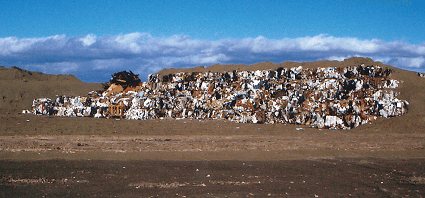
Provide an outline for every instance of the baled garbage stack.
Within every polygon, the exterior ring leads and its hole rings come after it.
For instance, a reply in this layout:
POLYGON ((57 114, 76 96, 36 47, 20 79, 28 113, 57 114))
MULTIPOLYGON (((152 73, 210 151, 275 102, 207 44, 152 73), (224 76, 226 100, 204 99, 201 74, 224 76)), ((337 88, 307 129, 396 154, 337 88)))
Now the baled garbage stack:
POLYGON ((188 119, 224 119, 244 123, 283 123, 305 125, 317 128, 351 129, 375 119, 379 116, 386 117, 399 116, 407 112, 408 101, 397 99, 397 93, 392 90, 398 87, 399 81, 390 78, 392 70, 374 66, 359 65, 354 67, 305 69, 300 66, 291 69, 279 68, 275 70, 235 71, 220 73, 179 73, 162 76, 156 75, 150 75, 148 81, 142 83, 138 77, 132 73, 125 72, 115 73, 109 83, 105 84, 105 91, 91 92, 85 97, 71 97, 61 96, 55 101, 48 99, 34 99, 32 111, 35 114, 45 114, 61 116, 114 117, 122 117, 142 120, 163 118, 188 119))

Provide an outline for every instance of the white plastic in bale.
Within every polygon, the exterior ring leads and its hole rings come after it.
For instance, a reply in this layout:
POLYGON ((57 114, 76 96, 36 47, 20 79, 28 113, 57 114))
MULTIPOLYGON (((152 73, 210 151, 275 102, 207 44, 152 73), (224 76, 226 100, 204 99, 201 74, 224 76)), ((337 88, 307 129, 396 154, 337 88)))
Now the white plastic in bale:
POLYGON ((330 127, 336 127, 336 126, 341 124, 343 123, 342 119, 338 118, 340 117, 335 116, 331 116, 327 115, 326 118, 325 122, 325 126, 330 127))

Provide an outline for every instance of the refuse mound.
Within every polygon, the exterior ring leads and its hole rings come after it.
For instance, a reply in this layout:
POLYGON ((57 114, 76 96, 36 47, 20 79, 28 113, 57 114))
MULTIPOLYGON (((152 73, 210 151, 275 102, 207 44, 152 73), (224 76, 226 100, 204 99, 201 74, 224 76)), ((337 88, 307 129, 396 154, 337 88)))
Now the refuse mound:
POLYGON ((115 73, 109 83, 109 87, 102 92, 93 91, 84 97, 79 96, 75 97, 61 96, 54 101, 48 98, 34 99, 31 113, 36 114, 63 116, 74 116, 103 118, 116 117, 141 120, 166 118, 185 119, 216 119, 229 120, 242 123, 274 123, 306 125, 317 128, 344 129, 350 129, 369 122, 381 116, 387 118, 407 114, 408 101, 397 99, 399 93, 392 91, 399 86, 400 81, 390 78, 392 70, 378 66, 360 64, 343 68, 334 67, 306 69, 301 66, 290 68, 278 68, 274 70, 239 71, 235 70, 226 72, 183 72, 165 75, 154 74, 149 76, 148 82, 139 83, 138 77, 131 72, 123 72, 115 73))
POLYGON ((124 90, 128 87, 133 87, 142 86, 141 81, 138 76, 139 75, 135 75, 132 71, 126 72, 128 71, 121 71, 123 72, 118 72, 113 74, 111 79, 109 82, 102 84, 104 88, 105 92, 112 84, 121 86, 124 90))

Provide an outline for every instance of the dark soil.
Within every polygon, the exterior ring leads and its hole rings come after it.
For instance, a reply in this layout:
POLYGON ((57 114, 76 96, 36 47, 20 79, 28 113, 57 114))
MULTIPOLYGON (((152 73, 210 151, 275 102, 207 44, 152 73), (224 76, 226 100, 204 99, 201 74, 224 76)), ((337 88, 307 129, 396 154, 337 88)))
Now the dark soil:
POLYGON ((0 197, 155 197, 301 197, 405 197, 409 196, 416 197, 425 196, 425 171, 424 160, 388 160, 368 158, 362 159, 338 159, 265 161, 106 161, 98 160, 94 161, 70 160, 26 161, 0 161, 0 197))

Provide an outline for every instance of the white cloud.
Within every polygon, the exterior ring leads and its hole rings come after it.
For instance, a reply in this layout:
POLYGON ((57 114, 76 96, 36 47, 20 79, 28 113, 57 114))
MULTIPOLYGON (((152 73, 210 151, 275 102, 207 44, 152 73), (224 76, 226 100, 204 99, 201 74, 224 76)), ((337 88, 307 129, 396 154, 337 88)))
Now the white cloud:
POLYGON ((221 53, 217 54, 211 54, 207 53, 206 55, 200 55, 187 57, 181 60, 184 60, 184 62, 190 63, 194 65, 209 65, 218 63, 223 62, 225 62, 230 59, 229 58, 225 56, 227 55, 221 53))
POLYGON ((26 67, 30 66, 28 67, 35 69, 44 73, 51 73, 64 74, 68 74, 78 72, 78 71, 80 68, 79 64, 78 63, 70 62, 55 62, 53 63, 34 64, 30 64, 26 67))
POLYGON ((119 70, 121 65, 125 64, 125 60, 121 59, 96 59, 92 61, 91 60, 92 68, 93 70, 97 70, 112 69, 117 69, 119 70))
POLYGON ((404 65, 407 67, 414 68, 419 68, 424 67, 425 60, 423 56, 421 57, 405 58, 406 57, 396 58, 399 65, 403 64, 404 65))
POLYGON ((135 33, 131 33, 129 34, 116 36, 114 40, 118 46, 122 49, 126 49, 134 53, 140 53, 141 49, 141 47, 139 44, 139 39, 142 35, 143 34, 137 32, 135 33))
POLYGON ((419 68, 424 65, 425 60, 424 57, 418 57, 414 58, 410 58, 410 63, 409 67, 419 68))
POLYGON ((58 63, 54 63, 53 62, 52 67, 55 67, 59 72, 60 73, 69 73, 78 71, 79 67, 80 66, 76 63, 72 62, 60 62, 58 63))
POLYGON ((385 63, 389 63, 391 60, 391 58, 389 57, 376 57, 375 56, 374 61, 385 63))
POLYGON ((38 38, 26 38, 20 39, 16 37, 12 37, 0 38, 0 53, 3 55, 7 54, 6 55, 19 52, 24 52, 22 51, 28 50, 35 45, 39 43, 45 43, 49 41, 60 43, 59 41, 66 39, 66 35, 55 35, 53 36, 38 38))
POLYGON ((319 36, 309 37, 299 38, 298 41, 301 50, 305 50, 305 51, 309 50, 326 51, 330 50, 332 46, 329 45, 333 43, 331 42, 327 42, 329 41, 327 37, 324 36, 326 35, 317 35, 319 36))
POLYGON ((335 61, 335 60, 338 61, 342 61, 347 58, 349 57, 343 56, 332 56, 327 58, 326 59, 326 60, 335 61))
POLYGON ((30 45, 33 43, 31 42, 27 42, 29 41, 28 39, 26 43, 25 41, 20 41, 18 38, 14 37, 7 37, 5 38, 0 38, 0 53, 3 55, 7 55, 12 53, 21 51, 26 48, 30 45))
POLYGON ((58 74, 63 73, 72 73, 86 81, 96 81, 101 82, 109 80, 110 74, 117 71, 128 70, 140 72, 141 77, 145 77, 151 72, 156 72, 164 68, 187 67, 203 65, 207 66, 213 64, 240 63, 249 64, 266 61, 279 62, 287 61, 342 60, 346 58, 358 56, 370 57, 375 60, 401 68, 420 71, 425 69, 425 44, 415 45, 399 41, 387 42, 379 39, 363 40, 352 37, 336 37, 323 34, 310 37, 270 39, 260 36, 255 38, 225 39, 212 41, 192 39, 186 35, 175 35, 168 37, 155 37, 147 33, 134 32, 129 34, 98 37, 92 34, 78 37, 67 37, 63 35, 56 35, 48 37, 34 38, 22 38, 12 37, 0 38, 0 65, 21 67, 26 69, 58 74), (100 73, 93 78, 87 74, 100 73))
POLYGON ((86 35, 86 36, 79 39, 83 44, 85 46, 89 46, 96 42, 96 35, 90 34, 86 35))

